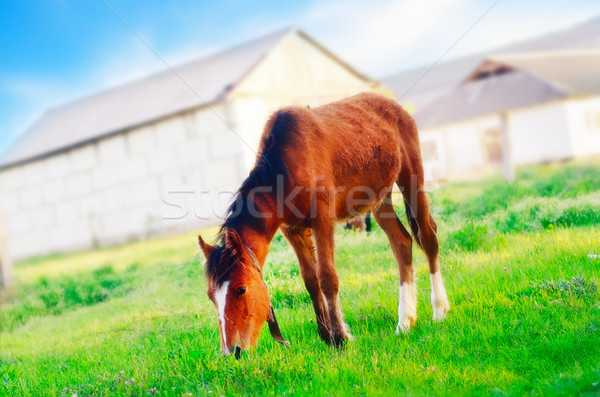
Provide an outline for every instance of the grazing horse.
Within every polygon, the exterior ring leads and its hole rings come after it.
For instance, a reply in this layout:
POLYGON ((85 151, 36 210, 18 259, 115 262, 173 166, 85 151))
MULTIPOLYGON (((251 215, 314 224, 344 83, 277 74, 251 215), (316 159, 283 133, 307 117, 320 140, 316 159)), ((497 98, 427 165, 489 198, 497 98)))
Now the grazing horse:
POLYGON ((434 320, 443 320, 449 308, 438 261, 438 243, 435 223, 431 215, 423 181, 423 171, 417 128, 411 116, 393 100, 374 93, 362 93, 316 108, 288 107, 275 112, 266 123, 254 167, 234 197, 214 246, 207 243, 199 235, 199 246, 207 259, 208 295, 217 308, 222 351, 227 354, 255 345, 262 325, 266 320, 276 340, 283 342, 270 302, 267 287, 262 276, 262 270, 273 236, 279 228, 296 253, 302 276, 316 315, 318 333, 323 340, 337 347, 352 338, 343 318, 338 297, 339 282, 334 261, 334 229, 336 221, 348 219, 370 210, 388 238, 399 269, 399 318, 396 333, 408 332, 415 322, 417 303, 412 258, 412 236, 399 220, 391 201, 391 191, 395 182, 403 193, 407 217, 415 239, 425 252, 429 265, 431 284, 431 299, 434 320))

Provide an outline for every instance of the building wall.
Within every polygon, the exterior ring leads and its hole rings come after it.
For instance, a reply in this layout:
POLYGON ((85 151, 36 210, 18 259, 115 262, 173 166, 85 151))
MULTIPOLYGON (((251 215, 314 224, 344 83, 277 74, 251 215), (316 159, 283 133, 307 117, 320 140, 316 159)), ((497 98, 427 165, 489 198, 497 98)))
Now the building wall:
MULTIPOLYGON (((0 205, 4 215, 8 250, 13 259, 54 252, 75 250, 189 229, 215 220, 214 214, 222 214, 229 197, 221 192, 231 192, 237 187, 245 174, 240 141, 211 109, 204 108, 142 127, 44 159, 9 168, 0 172, 0 205)), ((223 117, 227 117, 224 105, 212 106, 223 117)))
POLYGON ((421 147, 425 181, 431 182, 448 179, 448 163, 447 156, 448 152, 446 146, 446 136, 443 130, 432 130, 420 133, 421 147))
POLYGON ((600 154, 600 97, 596 97, 578 98, 570 99, 566 104, 567 121, 570 134, 572 154, 576 157, 587 156, 596 154, 600 154))
MULTIPOLYGON (((507 121, 513 165, 524 165, 563 160, 574 157, 600 152, 600 109, 598 113, 598 128, 593 130, 588 129, 590 122, 586 117, 600 104, 597 99, 592 101, 556 101, 511 111, 507 113, 507 121)), ((425 177, 427 181, 458 178, 492 170, 500 169, 500 164, 490 162, 484 143, 484 133, 501 129, 501 116, 498 114, 420 131, 421 142, 424 149, 429 142, 434 142, 438 152, 434 158, 424 158, 425 177)))
POLYGON ((565 101, 556 101, 509 112, 508 120, 512 146, 512 157, 515 165, 532 164, 567 159, 573 156, 565 101))
POLYGON ((451 124, 434 128, 420 130, 420 138, 421 142, 425 175, 425 181, 430 182, 446 179, 458 178, 493 169, 497 166, 488 162, 484 151, 482 135, 487 131, 500 128, 500 119, 498 115, 469 120, 467 122, 451 124), (434 145, 436 153, 432 154, 433 150, 427 145, 434 145))

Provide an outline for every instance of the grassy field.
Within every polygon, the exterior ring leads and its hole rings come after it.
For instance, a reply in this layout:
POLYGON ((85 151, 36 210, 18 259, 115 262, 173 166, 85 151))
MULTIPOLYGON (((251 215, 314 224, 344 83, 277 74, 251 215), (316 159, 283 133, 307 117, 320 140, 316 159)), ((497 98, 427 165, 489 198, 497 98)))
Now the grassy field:
POLYGON ((377 228, 369 235, 338 229, 336 237, 336 258, 341 280, 341 305, 355 339, 344 351, 334 351, 318 339, 313 312, 292 251, 279 234, 274 241, 264 271, 282 331, 291 344, 287 349, 272 341, 265 326, 257 349, 237 360, 219 355, 216 311, 206 296, 206 285, 193 234, 75 254, 32 259, 15 266, 16 287, 1 293, 1 328, 0 393, 4 395, 139 395, 336 395, 544 395, 600 393, 600 257, 600 212, 600 160, 519 169, 517 182, 508 184, 495 175, 479 182, 452 183, 430 193, 440 231, 442 267, 452 308, 445 323, 432 323, 429 280, 424 254, 415 250, 419 320, 409 336, 394 336, 397 319, 397 270, 383 232, 377 228))

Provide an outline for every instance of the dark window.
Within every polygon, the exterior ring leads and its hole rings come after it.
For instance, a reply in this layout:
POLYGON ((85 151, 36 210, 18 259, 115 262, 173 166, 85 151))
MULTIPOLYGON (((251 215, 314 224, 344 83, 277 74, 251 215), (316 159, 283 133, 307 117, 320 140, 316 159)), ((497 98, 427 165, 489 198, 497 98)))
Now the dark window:
POLYGON ((488 164, 500 164, 502 161, 502 140, 500 131, 497 127, 492 129, 487 129, 483 134, 483 147, 486 158, 488 164))

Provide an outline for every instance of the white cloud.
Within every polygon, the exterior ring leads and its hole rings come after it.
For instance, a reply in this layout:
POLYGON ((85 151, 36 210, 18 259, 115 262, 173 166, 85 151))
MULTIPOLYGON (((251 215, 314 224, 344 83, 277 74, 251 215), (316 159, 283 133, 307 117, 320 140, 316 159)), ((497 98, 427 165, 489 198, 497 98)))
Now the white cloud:
POLYGON ((485 21, 473 29, 471 33, 465 37, 457 47, 457 53, 462 54, 488 50, 528 39, 534 38, 552 32, 569 28, 596 16, 600 11, 600 5, 595 5, 591 1, 589 7, 565 7, 565 3, 559 3, 559 6, 553 5, 551 1, 540 6, 540 2, 505 2, 501 0, 485 19, 485 21))
POLYGON ((348 2, 333 0, 326 3, 317 3, 307 15, 305 23, 307 30, 345 59, 367 73, 376 76, 416 65, 422 63, 427 54, 434 53, 440 45, 440 33, 447 35, 450 30, 455 38, 460 35, 462 22, 471 7, 466 0, 395 1, 397 2, 375 1, 368 3, 348 2))
POLYGON ((315 4, 314 8, 307 16, 307 29, 324 42, 345 59, 371 74, 377 74, 385 70, 398 70, 414 62, 406 56, 416 51, 438 33, 437 27, 444 24, 444 20, 453 9, 460 9, 465 6, 466 0, 398 1, 394 2, 378 1, 359 3, 334 0, 326 4, 320 3, 315 4))
POLYGON ((565 6, 564 2, 523 2, 511 0, 501 0, 490 9, 495 0, 423 0, 419 1, 407 0, 389 2, 381 0, 366 2, 332 0, 317 3, 305 14, 297 19, 297 23, 343 58, 372 76, 377 77, 433 62, 443 54, 460 38, 458 42, 444 58, 446 60, 469 54, 487 50, 531 37, 571 26, 593 16, 600 11, 600 5, 565 6), (488 13, 476 24, 475 23, 489 9, 488 13))

